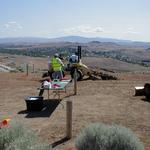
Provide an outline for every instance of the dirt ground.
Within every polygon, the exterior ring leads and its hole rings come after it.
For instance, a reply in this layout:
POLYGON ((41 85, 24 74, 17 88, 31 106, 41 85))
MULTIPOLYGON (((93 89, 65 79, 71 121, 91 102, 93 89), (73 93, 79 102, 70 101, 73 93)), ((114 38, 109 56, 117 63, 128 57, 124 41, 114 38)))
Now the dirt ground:
MULTIPOLYGON (((50 97, 49 101, 47 91, 44 92, 44 103, 46 107, 42 112, 27 112, 26 107, 25 98, 28 96, 37 96, 39 91, 37 89, 41 85, 40 81, 42 73, 29 73, 29 77, 24 73, 8 73, 0 72, 0 120, 5 119, 3 118, 17 119, 30 129, 35 131, 43 141, 54 145, 56 150, 75 150, 75 140, 78 135, 85 127, 91 123, 101 122, 108 124, 120 124, 131 129, 140 139, 143 143, 146 150, 150 150, 150 102, 146 101, 144 96, 134 96, 135 92, 135 86, 144 86, 145 83, 150 81, 150 69, 136 65, 126 63, 110 59, 102 58, 84 58, 83 61, 89 66, 94 65, 94 67, 100 66, 103 68, 110 69, 118 71, 117 75, 120 80, 84 80, 77 83, 77 95, 73 96, 73 82, 67 89, 67 93, 61 95, 62 101, 60 102, 54 98, 54 94, 50 92, 50 97), (69 99, 73 102, 72 139, 67 141, 65 140, 66 132, 66 103, 69 99)), ((28 63, 32 66, 32 64, 35 64, 35 70, 37 68, 43 69, 47 68, 47 62, 46 58, 34 58, 22 56, 1 55, 0 62, 4 64, 15 62, 17 66, 28 63)))
POLYGON ((150 102, 146 101, 144 96, 140 96, 136 97, 133 95, 135 94, 134 87, 137 86, 143 86, 145 83, 150 81, 150 72, 139 74, 141 73, 123 73, 119 74, 120 80, 109 81, 99 80, 91 81, 93 80, 86 80, 78 82, 78 88, 77 95, 73 96, 73 85, 70 85, 67 90, 67 95, 62 94, 63 99, 60 104, 57 100, 53 100, 54 98, 52 94, 50 96, 50 100, 47 100, 47 92, 44 93, 44 100, 48 107, 45 111, 39 112, 27 112, 26 109, 25 96, 37 96, 38 92, 37 88, 40 86, 39 78, 41 79, 39 74, 30 74, 27 77, 25 73, 4 73, 0 72, 0 120, 7 117, 12 119, 16 119, 22 122, 26 126, 37 133, 43 141, 53 144, 57 150, 75 150, 75 139, 82 129, 91 123, 100 122, 110 124, 114 123, 122 125, 131 129, 140 139, 144 144, 146 150, 149 150, 150 144, 150 102), (73 103, 73 126, 72 139, 68 141, 65 141, 66 131, 66 101, 70 99, 73 103), (52 111, 51 106, 53 106, 53 110, 52 111))

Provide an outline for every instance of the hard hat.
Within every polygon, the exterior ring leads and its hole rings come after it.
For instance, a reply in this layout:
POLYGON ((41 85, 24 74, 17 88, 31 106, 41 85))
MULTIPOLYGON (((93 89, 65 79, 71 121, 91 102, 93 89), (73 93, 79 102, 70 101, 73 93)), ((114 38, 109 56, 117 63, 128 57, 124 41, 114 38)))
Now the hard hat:
POLYGON ((59 54, 57 53, 54 54, 55 57, 59 57, 59 54))

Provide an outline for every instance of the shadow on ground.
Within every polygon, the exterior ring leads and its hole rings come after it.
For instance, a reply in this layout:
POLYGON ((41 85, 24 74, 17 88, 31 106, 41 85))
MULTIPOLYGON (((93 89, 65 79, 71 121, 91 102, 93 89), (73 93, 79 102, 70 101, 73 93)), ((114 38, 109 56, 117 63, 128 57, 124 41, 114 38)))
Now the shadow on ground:
POLYGON ((51 143, 52 147, 53 148, 68 141, 70 139, 66 137, 63 138, 53 143, 51 143))
POLYGON ((43 104, 43 109, 40 111, 31 111, 23 110, 18 112, 18 114, 26 114, 25 118, 29 118, 44 117, 50 117, 60 103, 61 101, 62 100, 54 99, 47 99, 43 101, 44 105, 43 104))
POLYGON ((150 103, 150 99, 144 98, 143 98, 140 100, 150 103))

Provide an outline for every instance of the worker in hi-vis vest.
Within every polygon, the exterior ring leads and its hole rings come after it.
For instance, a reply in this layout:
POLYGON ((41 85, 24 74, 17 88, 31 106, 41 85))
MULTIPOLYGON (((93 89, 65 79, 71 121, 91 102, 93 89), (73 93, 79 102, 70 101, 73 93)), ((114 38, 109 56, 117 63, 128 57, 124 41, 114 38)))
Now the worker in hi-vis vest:
MULTIPOLYGON (((50 59, 48 56, 48 69, 50 73, 52 73, 52 79, 62 79, 64 77, 63 70, 64 65, 60 58, 59 59, 59 55, 57 52, 50 61, 50 59)), ((44 92, 44 87, 43 89, 44 85, 44 82, 43 82, 41 87, 42 87, 39 92, 39 96, 42 96, 44 92)), ((51 79, 51 74, 50 76, 51 79)))
POLYGON ((52 78, 55 79, 62 79, 63 77, 63 71, 62 73, 64 65, 60 58, 59 59, 59 54, 57 53, 55 53, 51 61, 51 65, 53 70, 52 78))

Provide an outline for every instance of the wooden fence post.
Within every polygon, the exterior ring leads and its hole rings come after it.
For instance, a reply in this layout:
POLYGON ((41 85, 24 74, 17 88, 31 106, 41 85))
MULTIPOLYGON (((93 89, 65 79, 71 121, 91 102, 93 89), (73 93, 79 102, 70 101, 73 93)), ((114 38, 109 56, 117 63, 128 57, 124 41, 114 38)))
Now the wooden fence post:
POLYGON ((32 72, 34 73, 34 65, 33 63, 33 68, 32 72))
POLYGON ((66 104, 66 135, 67 139, 71 139, 72 135, 72 101, 67 101, 66 104))
POLYGON ((74 74, 74 95, 78 94, 77 93, 77 71, 75 67, 74 74))
POLYGON ((29 71, 29 67, 27 63, 26 65, 26 75, 28 76, 29 71))

